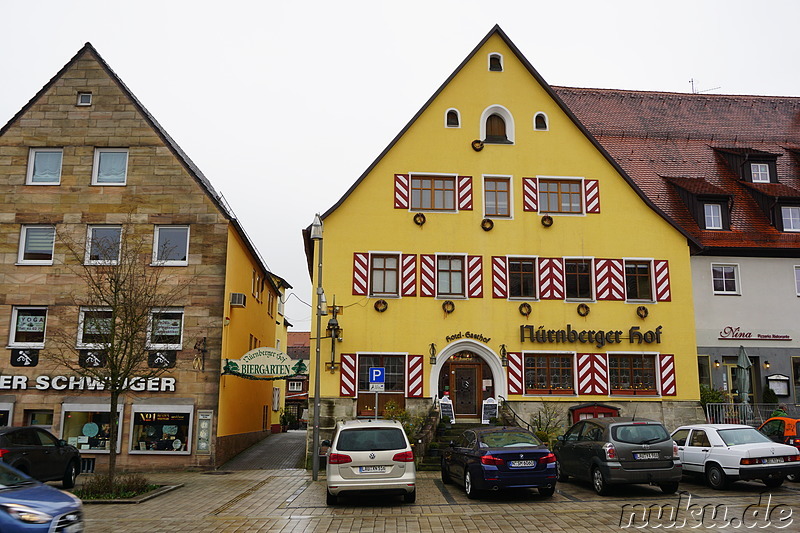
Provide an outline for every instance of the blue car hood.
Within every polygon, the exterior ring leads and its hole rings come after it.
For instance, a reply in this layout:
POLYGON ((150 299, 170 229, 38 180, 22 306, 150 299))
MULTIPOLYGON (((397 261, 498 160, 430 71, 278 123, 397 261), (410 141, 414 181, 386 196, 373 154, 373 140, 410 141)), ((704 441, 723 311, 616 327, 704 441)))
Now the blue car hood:
POLYGON ((12 503, 26 505, 32 508, 54 515, 61 514, 72 510, 76 510, 81 507, 80 500, 72 494, 56 489, 47 485, 37 483, 18 487, 12 487, 4 489, 0 489, 0 504, 12 503))

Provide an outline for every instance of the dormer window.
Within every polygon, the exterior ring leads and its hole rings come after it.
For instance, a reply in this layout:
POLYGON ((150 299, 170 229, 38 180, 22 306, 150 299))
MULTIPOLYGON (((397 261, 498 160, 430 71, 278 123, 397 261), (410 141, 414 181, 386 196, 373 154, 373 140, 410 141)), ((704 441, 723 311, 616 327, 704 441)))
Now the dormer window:
POLYGON ((489 71, 499 72, 503 72, 502 56, 499 54, 489 54, 489 71))
POLYGON ((704 211, 705 229, 712 230, 723 230, 722 206, 718 203, 704 203, 704 211))
POLYGON ((769 165, 765 163, 751 163, 750 167, 752 182, 755 183, 770 183, 770 178, 769 165))
POLYGON ((456 109, 451 109, 446 112, 445 123, 446 128, 460 128, 460 120, 459 113, 456 109))
POLYGON ((545 114, 540 112, 535 115, 534 120, 534 131, 547 131, 548 127, 547 118, 545 114))
POLYGON ((792 232, 796 232, 800 231, 800 206, 782 206, 781 209, 783 231, 792 232))

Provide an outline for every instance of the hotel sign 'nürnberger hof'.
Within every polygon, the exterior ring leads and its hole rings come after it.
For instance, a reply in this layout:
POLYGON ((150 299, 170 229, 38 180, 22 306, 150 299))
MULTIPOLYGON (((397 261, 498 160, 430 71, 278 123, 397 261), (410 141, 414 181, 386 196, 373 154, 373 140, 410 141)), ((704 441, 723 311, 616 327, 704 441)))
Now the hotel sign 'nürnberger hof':
POLYGON ((573 329, 571 324, 567 324, 565 329, 545 329, 546 326, 520 325, 520 342, 530 341, 543 344, 556 343, 576 343, 593 344, 598 348, 611 344, 621 344, 624 340, 628 340, 630 344, 661 344, 662 326, 660 325, 653 330, 641 331, 640 326, 631 326, 627 331, 627 336, 623 336, 626 332, 622 330, 581 330, 573 329))

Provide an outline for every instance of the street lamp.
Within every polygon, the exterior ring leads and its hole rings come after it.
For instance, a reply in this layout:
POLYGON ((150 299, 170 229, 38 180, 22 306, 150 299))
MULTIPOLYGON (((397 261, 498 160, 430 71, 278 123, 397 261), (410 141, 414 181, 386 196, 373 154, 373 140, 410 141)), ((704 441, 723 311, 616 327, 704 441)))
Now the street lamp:
POLYGON ((323 225, 320 217, 317 213, 312 224, 310 236, 311 240, 318 242, 318 252, 315 256, 317 261, 318 268, 316 294, 316 336, 315 367, 313 428, 312 439, 312 480, 317 482, 320 464, 319 451, 319 439, 320 385, 320 352, 322 309, 324 297, 322 285, 322 279, 323 225))

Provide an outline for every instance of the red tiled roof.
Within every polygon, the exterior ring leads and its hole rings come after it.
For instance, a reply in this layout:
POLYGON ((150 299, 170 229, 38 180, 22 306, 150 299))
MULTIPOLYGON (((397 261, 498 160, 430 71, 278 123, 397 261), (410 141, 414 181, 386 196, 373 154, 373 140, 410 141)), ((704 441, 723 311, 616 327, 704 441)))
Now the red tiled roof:
POLYGON ((800 249, 800 234, 778 231, 759 207, 750 191, 716 150, 739 151, 755 154, 777 156, 778 184, 752 187, 763 194, 796 197, 800 186, 800 98, 644 92, 616 90, 552 87, 556 93, 605 149, 653 202, 706 248, 779 248, 800 249), (733 196, 730 231, 704 230, 700 228, 671 183, 697 194, 724 194, 733 196))

